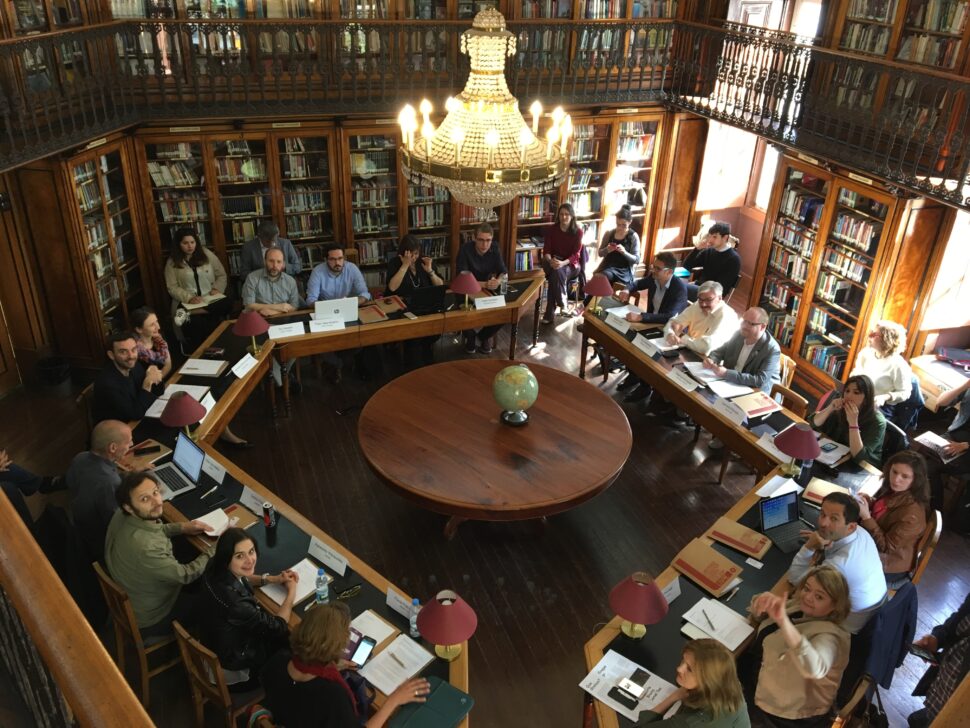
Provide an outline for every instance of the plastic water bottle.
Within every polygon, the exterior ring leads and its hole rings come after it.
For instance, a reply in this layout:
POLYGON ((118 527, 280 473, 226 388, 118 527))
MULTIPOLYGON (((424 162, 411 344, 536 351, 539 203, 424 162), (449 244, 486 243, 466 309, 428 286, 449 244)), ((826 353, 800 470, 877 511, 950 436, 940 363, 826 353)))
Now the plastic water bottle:
POLYGON ((328 578, 323 568, 318 569, 318 570, 315 586, 315 602, 318 604, 327 604, 330 600, 328 578))
POLYGON ((503 273, 500 277, 500 286, 499 290, 501 295, 505 295, 508 291, 508 275, 503 273))
POLYGON ((419 639, 421 635, 418 629, 417 622, 418 614, 421 608, 420 602, 418 598, 413 598, 412 603, 411 611, 409 619, 409 634, 414 639, 419 639))

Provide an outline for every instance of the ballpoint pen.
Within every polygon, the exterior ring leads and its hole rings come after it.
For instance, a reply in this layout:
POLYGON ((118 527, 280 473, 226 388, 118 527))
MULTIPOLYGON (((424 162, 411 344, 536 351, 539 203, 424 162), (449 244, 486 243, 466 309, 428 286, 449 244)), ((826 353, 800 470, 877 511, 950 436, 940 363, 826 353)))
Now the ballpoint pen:
POLYGON ((725 600, 725 603, 730 601, 738 592, 741 586, 737 586, 729 593, 725 600))
POLYGON ((403 662, 397 657, 397 655, 392 652, 389 652, 389 656, 402 668, 406 668, 403 662))
POLYGON ((204 499, 210 495, 218 489, 218 485, 214 486, 200 497, 200 499, 204 499))
POLYGON ((711 628, 712 630, 716 629, 713 624, 708 615, 704 609, 700 609, 707 622, 711 628))

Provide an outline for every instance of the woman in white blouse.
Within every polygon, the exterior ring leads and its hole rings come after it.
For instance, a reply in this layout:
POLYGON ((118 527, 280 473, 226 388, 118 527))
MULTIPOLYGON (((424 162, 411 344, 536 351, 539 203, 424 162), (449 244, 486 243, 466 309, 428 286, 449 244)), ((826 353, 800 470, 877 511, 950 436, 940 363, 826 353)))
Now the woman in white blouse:
MULTIPOLYGON (((225 294, 227 283, 226 271, 218 257, 199 243, 196 233, 191 227, 175 230, 169 258, 164 267, 164 276, 167 289, 173 300, 172 314, 183 304, 202 304, 206 296, 225 294)), ((212 332, 229 311, 229 302, 226 297, 202 307, 191 311, 191 319, 183 323, 182 330, 191 351, 197 348, 212 332)))
POLYGON ((908 401, 912 390, 912 372, 908 363, 901 355, 906 346, 906 330, 899 324, 893 321, 883 320, 875 324, 868 336, 868 345, 858 354, 851 375, 866 375, 873 381, 875 389, 874 402, 887 416, 891 415, 892 406, 908 401))

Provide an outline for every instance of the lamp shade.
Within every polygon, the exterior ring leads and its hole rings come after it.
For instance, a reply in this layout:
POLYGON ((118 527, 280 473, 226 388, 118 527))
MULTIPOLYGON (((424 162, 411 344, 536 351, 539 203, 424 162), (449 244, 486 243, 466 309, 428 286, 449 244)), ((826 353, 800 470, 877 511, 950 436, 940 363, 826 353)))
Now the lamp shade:
POLYGON ((244 311, 238 318, 234 324, 232 330, 235 335, 240 336, 257 336, 266 333, 269 328, 269 323, 262 315, 255 311, 244 311))
POLYGON ((777 449, 786 455, 799 460, 813 460, 821 453, 816 434, 808 424, 799 423, 791 426, 776 436, 774 442, 777 449))
POLYGON ((612 285, 605 275, 601 274, 596 274, 589 279, 584 288, 585 294, 589 296, 604 297, 612 295, 614 291, 612 285))
POLYGON ((614 613, 624 619, 636 624, 646 625, 655 624, 665 617, 669 607, 666 599, 652 577, 644 572, 636 572, 616 585, 610 592, 609 600, 610 606, 614 613))
POLYGON ((481 284, 477 281, 472 273, 467 271, 463 271, 456 276, 450 284, 450 289, 455 293, 467 295, 471 295, 481 291, 481 284))
POLYGON ((186 427, 200 422, 206 415, 206 408, 186 392, 176 392, 169 400, 160 416, 160 420, 163 425, 171 427, 186 427))
POLYGON ((466 641, 477 629, 477 615, 467 603, 453 591, 443 590, 420 609, 417 619, 419 632, 427 640, 437 645, 454 645, 466 641))

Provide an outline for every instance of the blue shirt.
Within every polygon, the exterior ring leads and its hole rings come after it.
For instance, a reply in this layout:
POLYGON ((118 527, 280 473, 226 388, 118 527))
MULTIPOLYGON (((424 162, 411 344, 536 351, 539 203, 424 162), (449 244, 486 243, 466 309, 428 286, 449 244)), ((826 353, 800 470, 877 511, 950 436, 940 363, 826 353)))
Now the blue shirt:
POLYGON ((311 304, 318 300, 333 300, 355 296, 371 299, 371 295, 362 274, 357 266, 350 262, 345 262, 341 274, 335 274, 331 271, 326 263, 319 264, 313 269, 307 284, 307 303, 311 304))

